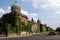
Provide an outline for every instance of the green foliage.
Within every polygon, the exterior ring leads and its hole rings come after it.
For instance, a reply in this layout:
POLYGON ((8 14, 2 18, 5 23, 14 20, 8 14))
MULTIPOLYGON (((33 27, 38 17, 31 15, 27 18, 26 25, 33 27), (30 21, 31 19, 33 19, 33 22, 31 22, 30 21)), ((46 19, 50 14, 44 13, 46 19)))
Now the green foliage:
POLYGON ((60 28, 59 26, 56 30, 56 32, 60 32, 60 28))
POLYGON ((3 32, 7 33, 6 34, 7 37, 10 33, 11 27, 11 25, 7 23, 3 26, 3 30, 2 28, 3 32))
POLYGON ((10 24, 6 24, 7 33, 8 32, 10 32, 11 26, 10 24))
POLYGON ((40 23, 40 32, 43 32, 43 28, 42 30, 43 26, 42 23, 41 25, 40 23))
POLYGON ((20 28, 21 28, 20 24, 21 25, 20 21, 21 22, 19 17, 17 16, 15 16, 14 25, 14 27, 16 27, 15 31, 16 30, 17 35, 21 32, 20 28))
MULTIPOLYGON (((2 27, 3 32, 11 33, 10 32, 18 34, 17 35, 21 34, 22 31, 26 31, 30 33, 32 32, 32 28, 31 28, 34 23, 35 23, 32 17, 31 21, 28 21, 28 24, 26 26, 25 24, 18 15, 16 15, 9 13, 11 14, 8 13, 4 15, 3 16, 2 18, 3 22, 3 29, 2 27)), ((36 31, 33 31, 39 33, 40 32, 44 32, 44 30, 45 32, 44 27, 46 27, 46 24, 45 26, 42 24, 41 24, 40 20, 37 20, 38 27, 36 31)), ((47 29, 48 32, 49 30, 49 28, 45 28, 47 29)), ((24 16, 24 18, 28 19, 27 18, 27 17, 24 16)))
POLYGON ((4 15, 3 15, 2 19, 5 24, 5 22, 9 24, 10 24, 12 19, 12 17, 13 15, 8 13, 4 15))
POLYGON ((46 26, 46 32, 50 31, 49 30, 48 26, 47 28, 46 26))
POLYGON ((44 32, 44 24, 42 27, 42 32, 44 32))
POLYGON ((38 18, 37 23, 40 24, 41 24, 41 22, 38 18))
POLYGON ((27 32, 31 33, 32 32, 31 28, 33 23, 29 21, 27 27, 27 32))
POLYGON ((40 33, 40 24, 38 24, 37 32, 40 33))

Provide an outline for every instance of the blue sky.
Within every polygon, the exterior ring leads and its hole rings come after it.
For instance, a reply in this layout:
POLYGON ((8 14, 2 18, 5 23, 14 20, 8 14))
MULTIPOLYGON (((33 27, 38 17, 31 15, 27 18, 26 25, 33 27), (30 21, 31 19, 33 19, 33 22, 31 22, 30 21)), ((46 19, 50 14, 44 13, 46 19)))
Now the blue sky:
MULTIPOLYGON (((41 20, 42 25, 43 24, 47 24, 47 26, 49 26, 54 29, 57 29, 55 28, 60 27, 60 0, 17 0, 18 3, 21 8, 21 13, 27 16, 28 16, 29 20, 33 17, 36 22, 37 19, 41 20)), ((4 14, 8 12, 10 12, 11 5, 16 1, 14 0, 0 0, 0 17, 4 14)))

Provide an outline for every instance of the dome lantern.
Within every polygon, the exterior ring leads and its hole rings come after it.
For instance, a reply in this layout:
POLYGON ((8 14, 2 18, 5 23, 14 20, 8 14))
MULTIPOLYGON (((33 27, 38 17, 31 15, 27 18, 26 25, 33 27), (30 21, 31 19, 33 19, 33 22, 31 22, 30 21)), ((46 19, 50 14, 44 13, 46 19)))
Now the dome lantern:
POLYGON ((12 5, 11 8, 11 12, 20 12, 21 10, 21 9, 18 4, 16 0, 12 5))

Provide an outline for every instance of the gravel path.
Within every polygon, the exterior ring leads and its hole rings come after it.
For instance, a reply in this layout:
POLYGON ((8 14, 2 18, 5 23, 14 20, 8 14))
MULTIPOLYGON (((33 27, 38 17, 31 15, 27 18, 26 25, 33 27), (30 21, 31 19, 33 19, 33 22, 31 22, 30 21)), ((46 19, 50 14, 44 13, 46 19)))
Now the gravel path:
POLYGON ((52 36, 48 36, 41 34, 36 34, 34 35, 21 37, 6 37, 8 38, 4 37, 0 38, 0 40, 60 40, 60 35, 52 36))

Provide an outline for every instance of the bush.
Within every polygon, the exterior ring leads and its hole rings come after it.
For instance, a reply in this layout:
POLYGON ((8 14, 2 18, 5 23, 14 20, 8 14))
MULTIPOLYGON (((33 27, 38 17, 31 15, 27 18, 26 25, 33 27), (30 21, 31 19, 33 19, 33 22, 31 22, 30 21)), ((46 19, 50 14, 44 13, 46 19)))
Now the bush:
POLYGON ((60 35, 60 32, 58 32, 58 35, 60 35))
POLYGON ((48 35, 56 35, 56 33, 55 32, 52 32, 48 33, 48 35))
POLYGON ((60 27, 59 27, 54 31, 59 32, 60 32, 60 27))

